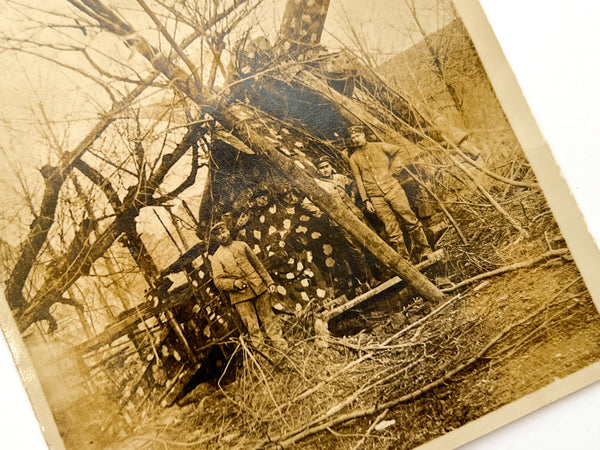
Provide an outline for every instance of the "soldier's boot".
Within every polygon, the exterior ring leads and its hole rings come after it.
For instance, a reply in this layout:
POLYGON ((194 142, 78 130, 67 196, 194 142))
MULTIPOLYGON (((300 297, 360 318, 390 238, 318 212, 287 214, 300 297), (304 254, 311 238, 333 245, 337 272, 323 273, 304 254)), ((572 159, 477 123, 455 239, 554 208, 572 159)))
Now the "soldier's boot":
POLYGON ((264 338, 262 332, 259 331, 258 333, 254 333, 249 336, 249 340, 251 345, 255 348, 260 350, 260 349, 264 348, 265 343, 264 338))
POLYGON ((433 252, 427 240, 425 233, 424 233, 422 225, 420 223, 412 228, 409 232, 412 244, 414 262, 418 263, 426 259, 433 252))
POLYGON ((287 341, 281 337, 277 337, 279 338, 272 339, 273 344, 275 348, 279 350, 281 352, 286 354, 289 349, 289 345, 287 341))
POLYGON ((282 328, 278 318, 272 313, 268 315, 264 315, 263 322, 267 336, 269 337, 274 347, 281 352, 285 353, 289 348, 287 341, 283 337, 282 328))

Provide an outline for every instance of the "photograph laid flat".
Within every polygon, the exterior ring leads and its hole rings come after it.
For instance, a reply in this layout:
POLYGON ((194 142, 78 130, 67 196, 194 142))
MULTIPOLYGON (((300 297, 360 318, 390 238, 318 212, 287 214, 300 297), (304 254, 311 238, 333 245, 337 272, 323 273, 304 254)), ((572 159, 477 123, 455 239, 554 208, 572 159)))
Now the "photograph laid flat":
POLYGON ((0 7, 1 154, 0 275, 3 283, 0 322, 50 448, 84 449, 280 449, 401 449, 458 446, 600 378, 600 317, 593 300, 600 288, 592 276, 599 254, 526 105, 477 1, 439 0, 223 0, 49 0, 44 3, 6 0, 0 7))

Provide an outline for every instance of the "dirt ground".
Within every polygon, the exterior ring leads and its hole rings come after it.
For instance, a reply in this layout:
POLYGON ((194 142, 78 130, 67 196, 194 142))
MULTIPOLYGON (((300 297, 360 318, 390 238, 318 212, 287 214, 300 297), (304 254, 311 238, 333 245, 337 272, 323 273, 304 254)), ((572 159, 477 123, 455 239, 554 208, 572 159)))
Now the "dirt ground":
MULTIPOLYGON (((543 312, 534 325, 518 330, 502 342, 490 353, 460 373, 449 383, 417 401, 414 407, 422 411, 410 430, 404 430, 394 438, 388 448, 411 448, 459 427, 596 361, 600 358, 600 322, 594 305, 587 295, 575 297, 561 310, 543 312)), ((485 329, 496 332, 536 310, 539 306, 564 288, 566 280, 576 279, 578 275, 571 265, 550 266, 525 270, 498 277, 467 299, 458 318, 485 317, 485 329)))
POLYGON ((539 265, 494 277, 473 286, 441 311, 430 314, 435 307, 418 301, 401 311, 379 318, 376 327, 357 335, 331 339, 328 348, 320 348, 310 336, 289 336, 292 347, 287 356, 240 351, 243 355, 237 366, 237 378, 228 384, 203 383, 177 406, 151 412, 143 425, 131 430, 131 435, 110 444, 105 448, 199 448, 214 449, 279 448, 275 442, 284 443, 286 448, 333 449, 347 448, 398 449, 415 447, 463 425, 600 359, 600 320, 573 263, 556 257, 539 265), (373 407, 373 413, 327 425, 328 420, 352 414, 367 407, 373 407), (321 426, 321 430, 295 441, 290 430, 315 429, 321 426), (407 395, 411 397, 383 409, 376 407, 407 395), (389 337, 399 333, 400 337, 389 342, 389 337))

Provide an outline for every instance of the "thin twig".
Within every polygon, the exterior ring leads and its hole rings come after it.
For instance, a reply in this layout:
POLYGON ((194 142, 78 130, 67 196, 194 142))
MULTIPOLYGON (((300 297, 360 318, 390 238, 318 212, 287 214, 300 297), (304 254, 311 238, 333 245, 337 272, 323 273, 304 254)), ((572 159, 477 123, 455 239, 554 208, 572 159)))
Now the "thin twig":
POLYGON ((278 404, 273 395, 270 388, 269 389, 269 384, 264 372, 260 364, 256 359, 252 351, 249 350, 241 336, 240 341, 242 347, 249 356, 249 357, 257 369, 259 374, 263 381, 266 390, 275 408, 283 421, 287 426, 287 422, 285 416, 282 411, 281 405, 278 404))
POLYGON ((531 183, 518 181, 511 179, 503 177, 487 169, 480 164, 474 161, 461 150, 458 147, 454 149, 460 155, 463 160, 484 174, 491 178, 506 184, 514 186, 532 189, 539 189, 539 185, 536 183, 531 183))
MULTIPOLYGON (((288 433, 273 440, 279 445, 284 448, 294 444, 307 437, 315 434, 337 425, 356 419, 375 414, 380 411, 398 406, 400 404, 412 401, 448 381, 457 374, 473 364, 486 355, 486 353, 506 336, 515 329, 528 322, 554 304, 554 300, 574 284, 583 278, 577 277, 560 290, 551 300, 524 318, 506 327, 492 339, 474 355, 466 361, 448 372, 443 376, 414 391, 387 402, 355 410, 349 413, 341 415, 312 428, 306 429, 299 433, 295 432, 288 433)), ((328 419, 324 415, 323 420, 328 419)))
POLYGON ((371 425, 367 430, 364 435, 358 443, 352 447, 352 450, 357 450, 361 447, 368 437, 370 433, 374 430, 378 423, 380 423, 385 417, 388 413, 390 409, 386 409, 375 419, 371 425))
POLYGON ((478 275, 463 281, 449 288, 442 289, 442 292, 446 293, 455 291, 478 281, 512 271, 524 268, 529 267, 547 259, 565 255, 570 251, 566 248, 551 250, 537 257, 521 262, 506 266, 484 273, 478 275))

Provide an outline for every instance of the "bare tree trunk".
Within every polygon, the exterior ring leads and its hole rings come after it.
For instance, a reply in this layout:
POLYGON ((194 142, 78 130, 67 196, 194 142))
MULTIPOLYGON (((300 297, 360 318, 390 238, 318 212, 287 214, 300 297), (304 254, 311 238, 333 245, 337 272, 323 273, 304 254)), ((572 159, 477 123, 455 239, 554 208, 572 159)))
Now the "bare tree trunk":
POLYGON ((39 214, 31 223, 29 235, 21 245, 21 250, 16 263, 6 284, 6 296, 11 309, 15 309, 24 306, 26 302, 23 296, 23 288, 38 254, 46 240, 49 230, 54 222, 54 216, 58 200, 58 195, 65 179, 64 172, 56 167, 44 166, 41 170, 44 181, 45 187, 39 214))
MULTIPOLYGON (((87 339, 90 339, 94 334, 87 319, 83 310, 79 308, 75 308, 75 310, 79 319, 81 325, 85 335, 87 339)), ((68 291, 71 298, 75 298, 75 296, 73 291, 72 289, 68 291)))
POLYGON ((44 166, 41 171, 44 178, 45 188, 39 214, 31 224, 29 235, 21 245, 21 250, 6 286, 6 296, 9 304, 12 309, 24 307, 26 303, 23 294, 23 289, 35 261, 47 237, 48 233, 54 222, 55 212, 58 201, 58 196, 64 182, 71 171, 74 164, 113 121, 116 115, 131 104, 158 75, 153 74, 113 107, 80 142, 73 151, 65 153, 62 158, 60 165, 56 167, 44 166))
MULTIPOLYGON (((198 139, 200 125, 193 125, 172 153, 164 155, 160 166, 150 177, 143 187, 136 185, 129 190, 116 214, 115 220, 92 243, 88 240, 80 242, 80 248, 70 250, 66 253, 72 257, 64 257, 54 265, 52 272, 55 276, 50 276, 30 301, 21 310, 16 312, 16 321, 22 332, 35 321, 41 319, 48 319, 48 309, 55 301, 60 301, 62 293, 67 289, 80 277, 88 274, 92 264, 107 251, 122 234, 135 229, 135 220, 141 209, 146 206, 160 204, 164 199, 153 198, 154 194, 166 176, 169 170, 198 139)), ((145 264, 145 270, 152 272, 157 269, 152 267, 154 263, 138 258, 137 262, 145 264)), ((133 240, 139 239, 136 233, 133 240)), ((142 249, 140 255, 146 255, 142 249)))

